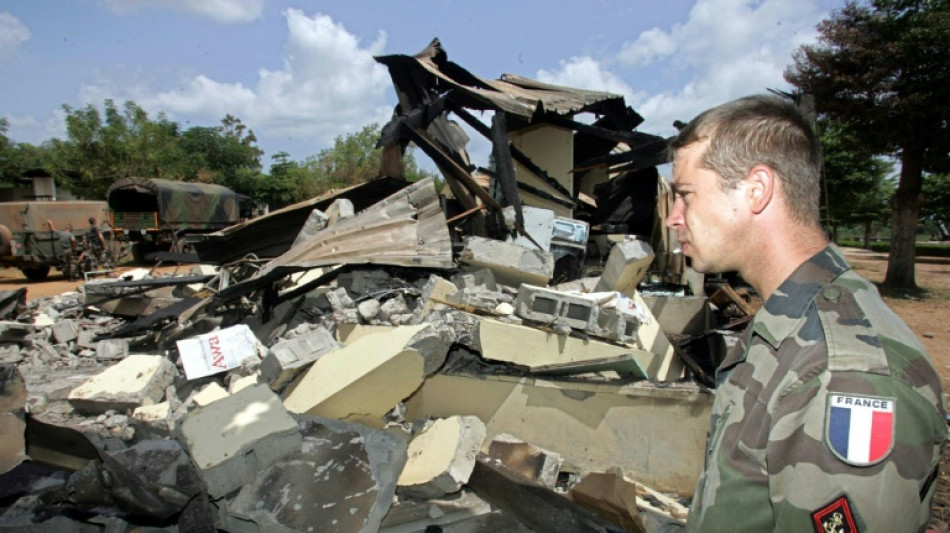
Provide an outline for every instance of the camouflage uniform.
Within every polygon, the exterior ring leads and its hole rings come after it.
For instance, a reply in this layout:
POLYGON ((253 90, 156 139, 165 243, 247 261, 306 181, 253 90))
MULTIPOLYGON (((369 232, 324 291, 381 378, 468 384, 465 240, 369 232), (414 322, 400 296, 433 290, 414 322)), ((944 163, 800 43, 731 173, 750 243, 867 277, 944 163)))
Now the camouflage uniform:
POLYGON ((804 263, 770 296, 739 343, 719 367, 705 469, 698 482, 689 518, 689 530, 708 532, 808 531, 829 532, 866 531, 896 532, 921 530, 927 520, 941 447, 947 436, 944 400, 939 379, 921 344, 905 324, 884 305, 874 286, 853 272, 837 248, 829 246, 804 263), (838 415, 846 411, 855 420, 873 420, 873 426, 840 425, 838 415))

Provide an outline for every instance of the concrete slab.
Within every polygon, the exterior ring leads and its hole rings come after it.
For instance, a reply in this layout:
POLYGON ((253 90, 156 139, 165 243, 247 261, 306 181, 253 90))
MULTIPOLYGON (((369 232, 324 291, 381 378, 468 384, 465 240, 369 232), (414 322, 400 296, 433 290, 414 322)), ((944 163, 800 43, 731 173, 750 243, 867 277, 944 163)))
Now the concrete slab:
POLYGON ((656 354, 630 346, 621 346, 596 340, 561 335, 527 326, 505 323, 482 317, 479 321, 478 337, 481 355, 486 359, 514 364, 535 372, 570 374, 608 370, 613 370, 625 376, 640 379, 658 379, 656 372, 650 371, 659 367, 656 354))
POLYGON ((711 311, 706 297, 686 296, 678 296, 644 295, 643 299, 650 309, 662 329, 668 334, 695 335, 707 331, 710 327, 710 319, 711 311))
POLYGON ((181 440, 191 456, 212 498, 219 498, 236 490, 254 480, 263 469, 300 447, 302 439, 296 423, 283 407, 279 398, 265 385, 254 385, 226 398, 213 402, 186 415, 180 427, 181 440))
POLYGON ((79 412, 89 414, 100 414, 110 410, 121 412, 160 402, 163 398, 167 387, 172 384, 177 371, 174 365, 166 357, 155 355, 136 355, 129 356, 73 389, 68 396, 69 403, 79 412))
POLYGON ((554 259, 551 252, 528 248, 507 242, 472 236, 465 239, 464 248, 460 256, 460 261, 469 267, 490 269, 499 283, 516 287, 523 283, 541 286, 547 285, 554 272, 554 259))
POLYGON ((131 422, 136 431, 136 437, 155 438, 166 438, 171 437, 174 429, 174 423, 172 419, 172 411, 170 402, 162 402, 160 403, 138 407, 133 412, 131 416, 131 422))
POLYGON ((454 416, 436 420, 410 442, 408 450, 408 460, 397 482, 400 492, 417 498, 434 498, 458 491, 466 483, 474 468, 476 458, 485 440, 486 430, 484 423, 475 416, 454 416))
POLYGON ((646 382, 625 385, 532 379, 501 375, 437 374, 428 378, 418 392, 406 401, 408 420, 418 420, 459 415, 473 415, 486 422, 488 439, 506 433, 562 455, 573 471, 602 471, 619 466, 642 482, 660 491, 691 495, 702 467, 713 394, 691 383, 657 385, 646 382))
POLYGON ((80 329, 72 319, 64 319, 56 322, 52 327, 52 333, 54 338, 58 344, 66 344, 66 343, 77 340, 80 329))
POLYGON ((364 426, 302 415, 298 420, 298 427, 303 436, 300 448, 265 469, 235 497, 228 507, 229 512, 236 517, 255 522, 261 531, 356 532, 376 532, 392 503, 398 475, 406 461, 406 442, 384 431, 371 429, 364 426))
POLYGON ((424 378, 424 357, 417 351, 406 346, 424 325, 396 327, 384 334, 367 335, 322 356, 288 387, 283 396, 286 409, 295 413, 307 413, 329 418, 363 423, 372 427, 382 427, 382 416, 418 388, 424 378))

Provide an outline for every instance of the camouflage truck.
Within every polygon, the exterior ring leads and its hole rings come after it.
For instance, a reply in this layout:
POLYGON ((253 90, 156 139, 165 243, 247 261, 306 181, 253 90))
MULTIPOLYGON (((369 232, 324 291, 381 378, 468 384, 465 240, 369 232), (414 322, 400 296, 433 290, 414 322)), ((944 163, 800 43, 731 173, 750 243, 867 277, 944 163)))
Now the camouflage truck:
POLYGON ((112 224, 118 238, 135 243, 134 252, 137 259, 143 260, 148 252, 172 249, 182 251, 189 235, 214 232, 237 223, 247 216, 247 208, 251 203, 250 198, 235 192, 224 186, 213 184, 181 182, 154 178, 129 178, 116 181, 108 190, 106 195, 112 224))
MULTIPOLYGON (((108 205, 101 201, 19 201, 0 203, 0 264, 5 267, 19 268, 29 280, 41 280, 46 278, 53 267, 59 269, 70 279, 78 277, 85 271, 98 270, 111 267, 111 252, 108 244, 101 241, 93 242, 90 238, 90 219, 94 219, 98 225, 108 220, 108 205), (72 226, 73 239, 63 239, 63 231, 67 230, 67 226, 72 226), (70 240, 76 244, 67 246, 70 240)), ((108 227, 98 227, 98 233, 108 240, 111 232, 108 227)))

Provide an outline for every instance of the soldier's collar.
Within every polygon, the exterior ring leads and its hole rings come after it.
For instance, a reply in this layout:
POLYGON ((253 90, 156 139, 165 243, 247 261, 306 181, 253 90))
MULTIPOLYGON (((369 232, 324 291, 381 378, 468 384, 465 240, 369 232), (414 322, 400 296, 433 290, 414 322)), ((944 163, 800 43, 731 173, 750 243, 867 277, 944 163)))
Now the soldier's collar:
POLYGON ((797 328, 814 299, 824 286, 850 268, 841 251, 835 245, 829 245, 803 263, 771 294, 757 314, 753 323, 753 333, 767 341, 774 349, 797 328))

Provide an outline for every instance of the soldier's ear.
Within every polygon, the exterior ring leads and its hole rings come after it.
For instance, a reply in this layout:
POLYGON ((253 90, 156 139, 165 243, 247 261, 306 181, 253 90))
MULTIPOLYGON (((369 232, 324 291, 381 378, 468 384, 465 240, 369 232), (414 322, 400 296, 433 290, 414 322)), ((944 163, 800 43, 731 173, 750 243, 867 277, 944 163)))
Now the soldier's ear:
POLYGON ((747 183, 746 194, 750 209, 755 214, 761 214, 771 203, 776 192, 776 177, 773 169, 765 165, 755 165, 745 177, 747 183))

